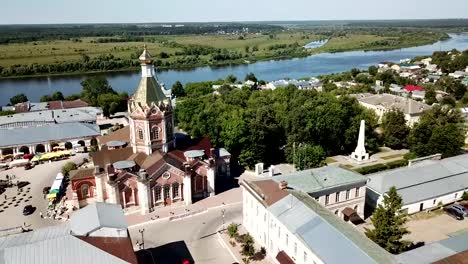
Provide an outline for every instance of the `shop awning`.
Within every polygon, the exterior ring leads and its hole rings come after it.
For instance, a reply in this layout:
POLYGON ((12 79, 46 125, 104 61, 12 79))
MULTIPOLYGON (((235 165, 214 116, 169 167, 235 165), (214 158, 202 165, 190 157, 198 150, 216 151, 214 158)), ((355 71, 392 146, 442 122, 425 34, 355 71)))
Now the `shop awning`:
POLYGON ((49 199, 53 199, 56 198, 57 194, 58 193, 50 193, 46 196, 48 200, 49 199))
POLYGON ((278 253, 276 257, 276 260, 281 264, 295 264, 295 263, 283 250, 279 252, 278 253))
POLYGON ((57 189, 53 189, 49 191, 49 194, 55 194, 59 193, 59 190, 57 189))
POLYGON ((357 214, 354 210, 349 207, 346 207, 346 208, 342 210, 342 212, 345 216, 350 217, 354 215, 355 214, 357 214))

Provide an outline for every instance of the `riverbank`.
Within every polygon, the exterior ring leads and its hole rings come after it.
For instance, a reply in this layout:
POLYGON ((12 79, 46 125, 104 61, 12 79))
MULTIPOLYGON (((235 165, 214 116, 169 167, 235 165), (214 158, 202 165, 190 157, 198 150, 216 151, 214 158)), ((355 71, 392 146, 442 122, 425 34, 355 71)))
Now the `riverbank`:
MULTIPOLYGON (((373 51, 393 50, 410 47, 432 44, 442 39, 450 39, 449 35, 439 32, 423 34, 416 32, 400 38, 392 36, 381 36, 366 34, 346 34, 345 36, 329 38, 325 45, 310 50, 303 47, 308 44, 324 38, 323 36, 305 32, 293 32, 269 36, 249 35, 245 37, 221 36, 176 36, 148 43, 148 48, 154 55, 156 68, 160 70, 188 70, 200 67, 211 67, 215 68, 248 64, 261 61, 280 60, 306 57, 315 54, 351 51, 373 51)), ((22 44, 0 45, 0 54, 5 51, 0 57, 0 79, 7 79, 52 76, 71 76, 83 74, 92 74, 135 71, 139 69, 137 59, 142 43, 136 42, 110 43, 97 43, 91 38, 84 38, 81 42, 63 41, 47 41, 22 44), (28 64, 20 64, 27 59, 28 64)))

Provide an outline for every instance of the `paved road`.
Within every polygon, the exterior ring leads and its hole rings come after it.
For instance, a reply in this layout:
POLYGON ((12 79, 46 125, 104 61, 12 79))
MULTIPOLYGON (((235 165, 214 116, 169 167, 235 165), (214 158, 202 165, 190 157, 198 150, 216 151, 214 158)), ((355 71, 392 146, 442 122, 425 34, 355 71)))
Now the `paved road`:
MULTIPOLYGON (((191 257, 195 260, 195 263, 212 264, 226 263, 227 264, 236 262, 227 249, 225 249, 219 241, 216 232, 222 225, 222 208, 216 208, 204 213, 176 221, 169 221, 163 220, 134 227, 129 227, 130 235, 134 244, 137 240, 141 242, 141 234, 137 231, 145 228, 144 235, 145 248, 153 248, 162 246, 170 243, 183 241, 190 252, 191 257)), ((242 204, 238 203, 224 206, 226 227, 229 223, 241 223, 242 219, 242 204)))
MULTIPOLYGON (((26 170, 21 167, 4 171, 0 171, 0 179, 6 179, 6 175, 14 175, 17 177, 12 181, 27 181, 31 183, 23 189, 26 194, 25 199, 19 203, 18 207, 14 207, 15 202, 2 212, 0 214, 0 229, 4 229, 13 227, 20 226, 25 222, 30 228, 35 229, 42 227, 62 223, 58 220, 41 219, 39 215, 40 210, 44 213, 46 211, 47 201, 44 199, 42 191, 43 187, 51 185, 56 176, 61 170, 62 166, 69 161, 80 162, 86 157, 88 157, 88 154, 77 154, 69 159, 55 162, 38 165, 30 170, 26 170), (30 204, 37 208, 33 214, 28 216, 23 216, 22 211, 25 205, 30 204), (26 192, 28 187, 30 187, 29 192, 26 192), (32 195, 32 199, 28 197, 32 195)), ((4 195, 6 194, 8 203, 12 202, 11 198, 17 194, 17 190, 14 186, 13 188, 8 188, 4 194, 0 195, 0 205, 5 199, 4 195)))

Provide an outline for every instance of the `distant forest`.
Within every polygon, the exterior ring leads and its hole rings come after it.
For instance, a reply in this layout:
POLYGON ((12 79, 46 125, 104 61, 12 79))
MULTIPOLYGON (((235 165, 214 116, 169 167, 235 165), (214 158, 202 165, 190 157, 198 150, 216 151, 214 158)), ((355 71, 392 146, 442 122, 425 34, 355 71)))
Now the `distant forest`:
POLYGON ((23 43, 42 40, 67 40, 75 38, 88 37, 103 37, 126 36, 130 39, 137 38, 140 36, 157 35, 173 35, 196 34, 214 34, 219 32, 232 33, 238 33, 248 28, 248 33, 269 33, 284 29, 280 26, 264 24, 219 23, 215 24, 199 23, 169 23, 167 24, 75 24, 53 25, 0 25, 0 44, 15 43, 23 43))

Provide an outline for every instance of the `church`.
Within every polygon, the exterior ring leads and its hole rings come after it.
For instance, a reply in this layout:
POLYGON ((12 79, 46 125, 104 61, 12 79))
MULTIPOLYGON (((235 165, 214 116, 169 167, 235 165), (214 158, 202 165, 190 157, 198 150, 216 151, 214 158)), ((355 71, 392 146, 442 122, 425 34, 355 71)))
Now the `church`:
POLYGON ((129 126, 122 128, 107 135, 98 137, 99 151, 90 154, 92 163, 87 168, 71 171, 69 176, 70 182, 67 192, 67 203, 80 208, 95 202, 103 202, 120 204, 125 211, 140 211, 143 215, 159 207, 178 205, 185 205, 215 194, 215 182, 218 177, 230 177, 230 153, 223 148, 214 148, 208 138, 193 140, 188 137, 179 140, 174 131, 174 115, 171 100, 164 94, 163 89, 156 77, 152 58, 145 46, 144 50, 139 59, 141 63, 141 80, 135 92, 128 101, 128 110, 129 126))

